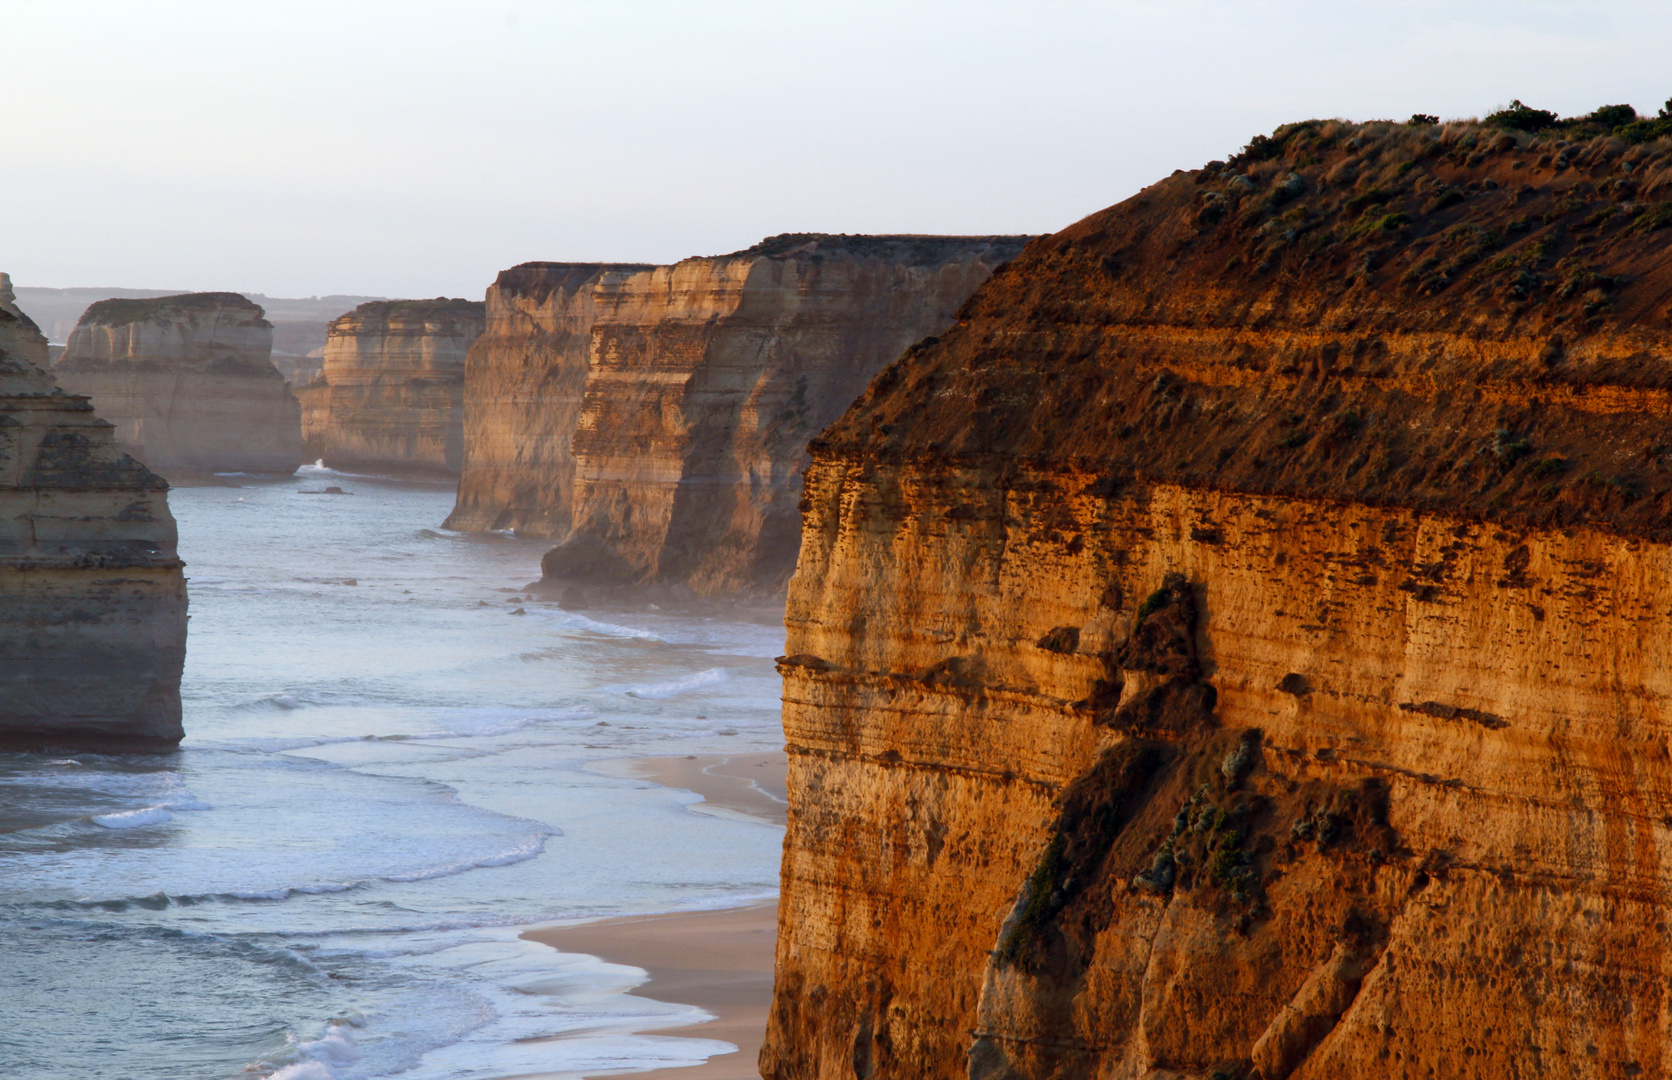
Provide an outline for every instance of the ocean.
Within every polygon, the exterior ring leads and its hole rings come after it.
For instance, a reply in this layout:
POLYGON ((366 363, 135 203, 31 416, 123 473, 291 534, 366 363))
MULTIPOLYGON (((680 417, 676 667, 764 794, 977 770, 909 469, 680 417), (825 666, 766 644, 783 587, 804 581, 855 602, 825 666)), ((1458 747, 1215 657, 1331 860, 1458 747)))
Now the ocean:
POLYGON ((0 1075, 11 1080, 361 1080, 454 1080, 636 1069, 701 1061, 724 1045, 646 1028, 705 1020, 702 1011, 628 994, 638 972, 519 940, 530 925, 592 917, 734 906, 776 895, 782 829, 767 822, 691 812, 697 796, 588 766, 615 758, 780 750, 778 655, 783 627, 728 611, 566 611, 524 598, 547 542, 441 531, 453 487, 337 474, 315 467, 280 482, 227 477, 228 486, 177 488, 170 494, 189 580, 191 618, 183 690, 187 740, 171 755, 0 754, 0 1075), (313 494, 331 483, 349 495, 313 494))

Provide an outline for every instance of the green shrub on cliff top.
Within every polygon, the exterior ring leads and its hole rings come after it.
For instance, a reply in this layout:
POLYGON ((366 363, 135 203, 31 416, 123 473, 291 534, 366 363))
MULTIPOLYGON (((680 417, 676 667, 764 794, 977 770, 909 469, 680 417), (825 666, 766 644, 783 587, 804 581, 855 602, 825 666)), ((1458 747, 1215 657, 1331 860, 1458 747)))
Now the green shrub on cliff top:
POLYGON ((1518 99, 1513 99, 1509 107, 1490 114, 1483 121, 1489 125, 1530 132, 1534 132, 1555 126, 1558 122, 1557 114, 1551 111, 1531 108, 1518 99))

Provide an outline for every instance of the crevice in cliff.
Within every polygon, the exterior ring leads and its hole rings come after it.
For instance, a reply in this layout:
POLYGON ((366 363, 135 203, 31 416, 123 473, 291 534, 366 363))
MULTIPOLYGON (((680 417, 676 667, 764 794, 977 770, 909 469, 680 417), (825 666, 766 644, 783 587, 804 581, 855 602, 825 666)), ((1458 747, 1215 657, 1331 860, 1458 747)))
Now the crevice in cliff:
POLYGON ((1213 712, 1214 696, 1200 679, 1195 586, 1173 574, 1139 608, 1127 640, 1107 656, 1110 677, 1082 707, 1115 739, 1087 771, 1065 788, 1049 841, 1022 888, 989 962, 968 1070, 972 1080, 1094 1075, 1109 1058, 1138 1054, 1135 1069, 1166 1068, 1190 1076, 1285 1078, 1332 1031, 1385 947, 1392 912, 1370 884, 1389 861, 1408 862, 1410 854, 1387 823, 1388 787, 1374 776, 1352 786, 1268 772, 1259 729, 1222 730, 1213 712), (1082 1001, 1089 994, 1108 1001, 1108 979, 1180 962, 1169 925, 1199 927, 1198 961, 1212 966, 1227 956, 1254 959, 1287 949, 1288 915, 1268 900, 1268 891, 1294 872, 1336 880, 1338 921, 1317 957, 1293 973, 1291 988, 1263 1014, 1251 1009, 1238 1040, 1185 1047, 1149 1045, 1146 1016, 1172 988, 1141 979, 1117 996, 1131 1012, 1104 1015, 1088 1029, 1082 1001))

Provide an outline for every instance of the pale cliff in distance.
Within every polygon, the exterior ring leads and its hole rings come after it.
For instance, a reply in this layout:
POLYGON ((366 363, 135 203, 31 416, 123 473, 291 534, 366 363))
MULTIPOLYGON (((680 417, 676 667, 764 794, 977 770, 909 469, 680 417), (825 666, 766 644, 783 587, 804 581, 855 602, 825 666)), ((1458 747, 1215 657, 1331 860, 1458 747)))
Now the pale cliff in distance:
POLYGON ((156 471, 172 477, 218 472, 289 475, 301 464, 300 410, 294 395, 270 359, 273 331, 260 306, 234 293, 196 293, 145 299, 111 299, 92 304, 82 315, 52 373, 66 389, 91 397, 97 410, 116 425, 117 444, 156 471))
POLYGON ((1664 913, 1672 898, 1672 329, 1672 139, 1574 129, 1543 135, 1485 125, 1307 123, 1285 127, 1229 160, 1170 178, 1029 248, 983 286, 947 332, 888 368, 812 448, 799 566, 789 591, 783 722, 791 761, 775 1003, 761 1066, 769 1080, 1027 1078, 1640 1077, 1672 1075, 1672 936, 1664 913))
POLYGON ((367 302, 330 323, 321 378, 297 392, 302 404, 304 453, 332 468, 359 471, 458 475, 463 461, 465 356, 484 328, 485 306, 479 301, 439 299, 367 302))
POLYGON ((453 528, 506 528, 563 541, 544 561, 544 581, 683 586, 700 595, 779 590, 794 567, 806 440, 841 413, 875 373, 909 345, 940 331, 974 289, 1023 245, 1019 237, 853 236, 794 234, 772 238, 743 252, 655 267, 537 264, 508 272, 489 298, 491 325, 471 356, 466 427, 467 455, 453 528), (541 445, 538 462, 517 459, 529 445, 541 445), (524 312, 542 308, 543 323, 524 312), (515 290, 542 297, 531 304, 515 290))
POLYGON ((165 482, 116 447, 112 426, 96 417, 86 397, 65 394, 43 369, 47 340, 14 303, 10 278, 0 273, 0 747, 31 749, 72 746, 108 752, 170 749, 182 736, 179 686, 185 653, 186 589, 165 482))

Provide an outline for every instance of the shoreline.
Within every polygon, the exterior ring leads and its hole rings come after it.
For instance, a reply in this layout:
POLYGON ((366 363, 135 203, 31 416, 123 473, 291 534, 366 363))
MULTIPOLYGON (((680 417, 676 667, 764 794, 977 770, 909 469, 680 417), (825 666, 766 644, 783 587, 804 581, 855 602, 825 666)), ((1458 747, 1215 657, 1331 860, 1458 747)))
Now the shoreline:
MULTIPOLYGON (((758 1059, 772 996, 778 903, 774 900, 717 910, 613 917, 581 924, 527 930, 520 937, 569 953, 579 953, 643 969, 649 977, 630 992, 638 996, 697 1006, 715 1017, 698 1024, 642 1029, 672 1037, 707 1038, 733 1043, 739 1050, 714 1056, 700 1064, 623 1074, 653 1080, 758 1080, 758 1059)), ((705 800, 686 807, 686 811, 782 825, 787 805, 783 795, 787 756, 780 751, 751 754, 615 759, 595 763, 588 767, 605 774, 644 780, 697 793, 705 800)))

